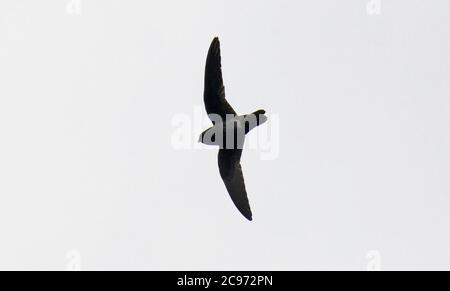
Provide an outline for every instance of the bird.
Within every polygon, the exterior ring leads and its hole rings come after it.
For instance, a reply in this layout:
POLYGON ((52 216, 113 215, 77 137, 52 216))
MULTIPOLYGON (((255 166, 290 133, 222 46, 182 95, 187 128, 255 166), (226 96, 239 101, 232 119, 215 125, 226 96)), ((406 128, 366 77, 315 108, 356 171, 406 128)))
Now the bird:
POLYGON ((204 101, 206 112, 214 125, 200 134, 199 142, 204 144, 219 147, 218 160, 219 172, 232 201, 241 214, 249 221, 253 221, 253 216, 248 197, 241 164, 241 158, 246 135, 253 129, 264 123, 268 120, 265 110, 258 110, 253 113, 245 115, 238 115, 226 98, 222 74, 221 51, 219 38, 215 37, 212 42, 208 51, 205 68, 204 91, 204 101))

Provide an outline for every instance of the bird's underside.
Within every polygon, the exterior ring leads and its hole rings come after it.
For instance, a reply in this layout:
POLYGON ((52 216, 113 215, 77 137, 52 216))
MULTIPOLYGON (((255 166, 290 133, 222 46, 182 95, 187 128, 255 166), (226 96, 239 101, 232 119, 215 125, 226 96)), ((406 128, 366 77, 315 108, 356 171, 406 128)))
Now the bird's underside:
MULTIPOLYGON (((218 38, 215 38, 210 47, 207 58, 205 72, 205 79, 204 100, 206 112, 213 122, 213 124, 218 124, 210 116, 219 115, 223 122, 231 118, 235 118, 237 114, 225 98, 225 89, 223 83, 221 64, 220 43, 218 38)), ((242 169, 240 161, 243 149, 235 148, 219 150, 218 159, 219 170, 221 177, 224 182, 230 196, 233 202, 238 209, 248 220, 252 221, 252 213, 246 190, 242 169)))

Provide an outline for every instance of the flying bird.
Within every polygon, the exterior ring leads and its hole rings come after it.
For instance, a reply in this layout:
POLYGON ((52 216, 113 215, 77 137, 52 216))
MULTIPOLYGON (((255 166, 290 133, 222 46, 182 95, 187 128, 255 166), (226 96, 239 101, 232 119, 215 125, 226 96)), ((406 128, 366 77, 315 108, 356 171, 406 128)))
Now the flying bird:
POLYGON ((204 98, 205 108, 207 113, 213 124, 213 126, 203 132, 200 136, 199 142, 219 147, 218 159, 219 173, 234 204, 243 216, 252 222, 252 213, 245 185, 242 168, 240 162, 246 134, 256 127, 266 122, 267 118, 264 110, 259 110, 251 114, 245 115, 238 115, 226 99, 222 76, 220 42, 217 36, 212 42, 208 52, 205 70, 204 98))

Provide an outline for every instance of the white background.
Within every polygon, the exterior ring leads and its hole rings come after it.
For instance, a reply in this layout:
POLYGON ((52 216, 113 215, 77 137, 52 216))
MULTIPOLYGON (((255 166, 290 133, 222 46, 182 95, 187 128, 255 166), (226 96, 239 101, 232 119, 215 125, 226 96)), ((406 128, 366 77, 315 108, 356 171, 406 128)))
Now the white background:
POLYGON ((259 0, 193 1, 83 0, 80 13, 65 9, 69 0, 2 0, 0 8, 0 269, 66 269, 68 251, 79 250, 83 269, 171 269, 256 270, 366 269, 368 252, 376 249, 381 257, 382 269, 450 269, 450 85, 450 1, 384 0, 380 16, 367 14, 367 0, 263 1, 259 0), (194 106, 202 106, 204 64, 208 47, 214 35, 221 38, 225 81, 230 102, 242 114, 261 108, 280 116, 279 159, 262 162, 256 149, 245 153, 242 161, 255 221, 247 223, 234 207, 217 172, 216 151, 177 151, 171 146, 172 118, 177 113, 192 114, 194 106))

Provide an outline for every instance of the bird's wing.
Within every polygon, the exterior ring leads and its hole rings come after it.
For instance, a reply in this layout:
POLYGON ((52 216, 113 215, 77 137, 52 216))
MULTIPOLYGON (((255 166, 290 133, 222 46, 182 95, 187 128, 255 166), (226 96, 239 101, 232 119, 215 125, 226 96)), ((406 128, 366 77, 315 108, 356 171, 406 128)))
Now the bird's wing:
POLYGON ((225 97, 225 89, 223 83, 221 64, 220 42, 218 38, 215 38, 210 46, 207 58, 205 72, 205 77, 204 100, 206 111, 208 115, 212 114, 216 114, 220 116, 225 121, 227 115, 236 115, 236 113, 227 101, 225 97))
POLYGON ((218 160, 219 168, 221 176, 230 195, 233 202, 238 209, 248 220, 252 221, 252 213, 247 195, 242 169, 240 162, 241 155, 242 153, 242 149, 220 149, 219 151, 218 160))

